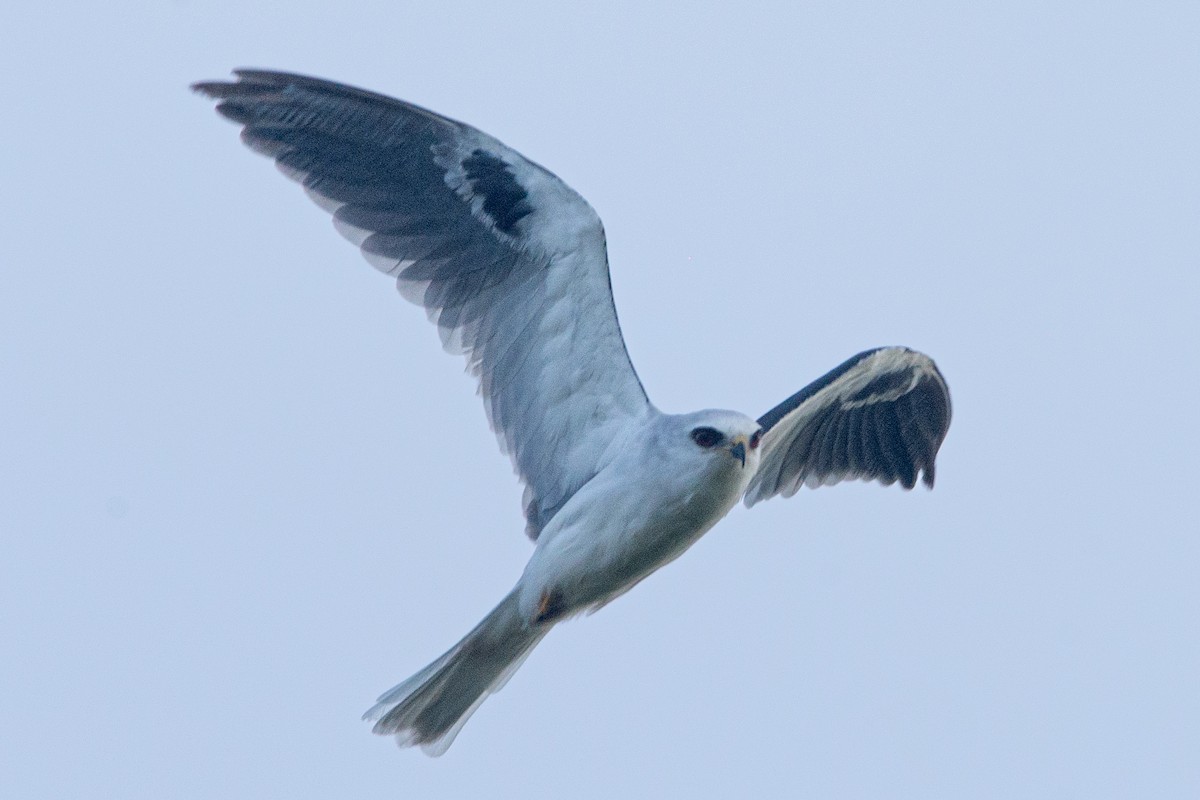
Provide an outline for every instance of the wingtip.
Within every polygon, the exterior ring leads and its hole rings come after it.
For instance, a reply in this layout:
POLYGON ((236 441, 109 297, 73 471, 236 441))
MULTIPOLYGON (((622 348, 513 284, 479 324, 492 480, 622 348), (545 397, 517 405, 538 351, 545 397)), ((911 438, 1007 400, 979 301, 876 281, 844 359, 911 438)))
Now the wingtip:
MULTIPOLYGON (((237 90, 240 81, 230 80, 201 80, 188 85, 190 90, 203 96, 213 99, 226 99, 237 90)), ((237 75, 236 69, 233 74, 237 75)))
POLYGON ((926 486, 928 490, 933 490, 935 483, 935 465, 931 463, 923 470, 922 482, 926 486))
POLYGON ((198 81, 189 84, 189 90, 198 94, 209 97, 215 97, 221 83, 216 81, 198 81))
POLYGON ((188 87, 193 91, 212 98, 223 98, 236 91, 244 84, 255 82, 273 82, 277 83, 281 80, 304 77, 295 74, 258 68, 239 67, 230 71, 234 79, 196 81, 188 87))

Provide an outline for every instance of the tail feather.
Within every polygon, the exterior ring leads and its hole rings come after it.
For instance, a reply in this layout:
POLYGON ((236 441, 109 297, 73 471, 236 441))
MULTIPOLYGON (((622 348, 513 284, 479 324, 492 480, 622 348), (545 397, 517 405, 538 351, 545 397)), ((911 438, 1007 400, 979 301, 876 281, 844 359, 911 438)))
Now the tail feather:
POLYGON ((525 624, 517 609, 517 594, 515 589, 465 637, 446 653, 408 679, 382 695, 363 718, 375 722, 373 732, 380 735, 393 735, 401 747, 419 745, 428 754, 438 756, 445 752, 470 716, 488 696, 502 688, 550 627, 525 624))

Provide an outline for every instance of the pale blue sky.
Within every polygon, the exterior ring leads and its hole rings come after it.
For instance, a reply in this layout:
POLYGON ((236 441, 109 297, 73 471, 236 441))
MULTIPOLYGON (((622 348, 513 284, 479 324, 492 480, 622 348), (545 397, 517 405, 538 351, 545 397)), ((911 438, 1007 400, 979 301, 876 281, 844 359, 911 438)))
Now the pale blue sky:
POLYGON ((812 3, 725 7, 713 5, 294 2, 19 4, 0 23, 6 116, 0 159, 6 234, 0 240, 0 714, 0 796, 16 798, 642 797, 1001 798, 1196 797, 1200 792, 1200 541, 1195 520, 1200 279, 1200 8, 1196 3, 812 3), (617 305, 631 354, 652 399, 666 411, 726 406, 757 415, 853 353, 879 344, 908 344, 934 356, 952 387, 955 415, 932 492, 845 485, 736 511, 685 556, 597 615, 558 628, 438 761, 372 736, 358 716, 381 693, 451 645, 512 585, 528 555, 516 484, 457 360, 441 354, 434 330, 332 230, 325 216, 185 87, 242 65, 298 70, 400 96, 480 127, 553 170, 589 199, 606 222, 617 305))

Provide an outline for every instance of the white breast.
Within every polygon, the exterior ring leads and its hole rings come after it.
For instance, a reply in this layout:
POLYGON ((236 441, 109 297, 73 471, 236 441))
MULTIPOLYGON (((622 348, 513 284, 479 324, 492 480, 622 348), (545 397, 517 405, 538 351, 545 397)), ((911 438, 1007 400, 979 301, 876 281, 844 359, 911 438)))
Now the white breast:
POLYGON ((558 592, 568 615, 604 604, 677 557, 725 515, 740 497, 753 471, 753 463, 743 469, 733 459, 723 460, 722 454, 703 454, 683 463, 656 453, 631 452, 613 462, 577 492, 543 532, 520 582, 520 610, 525 619, 533 619, 544 591, 558 592))

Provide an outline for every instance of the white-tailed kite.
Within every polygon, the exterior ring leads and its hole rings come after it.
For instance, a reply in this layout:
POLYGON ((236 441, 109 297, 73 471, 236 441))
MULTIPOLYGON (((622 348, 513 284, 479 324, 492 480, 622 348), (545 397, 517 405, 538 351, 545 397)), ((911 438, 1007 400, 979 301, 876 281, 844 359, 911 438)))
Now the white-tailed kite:
POLYGON ((951 410, 947 385, 931 358, 901 346, 860 352, 756 420, 735 411, 707 410, 686 414, 663 414, 649 401, 627 355, 611 295, 604 233, 600 219, 584 199, 545 169, 472 127, 389 97, 332 82, 280 72, 238 70, 234 81, 196 83, 194 89, 218 101, 217 111, 242 126, 243 142, 265 155, 334 217, 335 226, 437 324, 445 349, 464 354, 478 385, 493 430, 523 483, 526 530, 536 547, 516 586, 465 638, 428 666, 382 696, 363 717, 375 723, 373 730, 436 755, 446 750, 466 720, 489 694, 498 690, 555 623, 610 601, 686 550, 742 498, 747 506, 776 495, 850 479, 933 486, 936 454, 948 430, 951 410))

